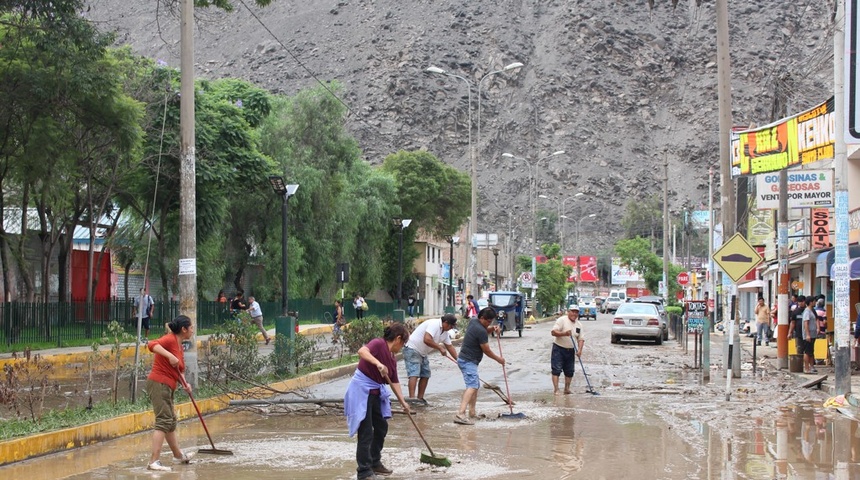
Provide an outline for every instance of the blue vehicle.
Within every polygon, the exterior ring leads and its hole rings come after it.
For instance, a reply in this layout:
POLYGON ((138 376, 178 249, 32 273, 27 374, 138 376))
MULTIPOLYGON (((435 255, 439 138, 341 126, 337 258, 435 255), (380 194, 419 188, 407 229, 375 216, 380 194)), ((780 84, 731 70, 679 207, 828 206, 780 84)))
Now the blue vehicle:
POLYGON ((578 299, 579 314, 580 318, 585 320, 589 319, 596 320, 597 318, 597 305, 594 297, 590 295, 581 295, 578 299))
POLYGON ((519 292, 509 291, 489 292, 488 305, 496 310, 497 316, 497 322, 501 328, 500 337, 506 331, 516 330, 521 338, 522 336, 525 303, 524 295, 519 292))

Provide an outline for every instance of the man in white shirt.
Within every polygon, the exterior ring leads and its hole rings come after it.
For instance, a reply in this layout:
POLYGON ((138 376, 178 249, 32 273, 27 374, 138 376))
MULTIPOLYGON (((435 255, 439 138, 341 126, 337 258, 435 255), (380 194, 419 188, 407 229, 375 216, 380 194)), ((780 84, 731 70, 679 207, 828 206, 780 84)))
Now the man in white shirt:
POLYGON ((448 332, 456 326, 457 320, 454 314, 446 314, 440 319, 432 319, 422 322, 412 333, 403 350, 403 355, 407 371, 409 398, 415 398, 416 384, 418 388, 417 402, 422 404, 427 405, 424 395, 431 373, 427 356, 434 351, 438 351, 444 356, 450 355, 452 359, 457 360, 457 353, 452 345, 448 332))
POLYGON ((258 302, 256 302, 255 297, 251 296, 249 300, 248 312, 252 318, 253 321, 258 328, 261 332, 265 340, 265 344, 267 345, 270 343, 270 339, 268 335, 266 330, 263 325, 263 316, 261 308, 258 302))
POLYGON ((565 377, 564 386, 564 394, 571 394, 570 388, 574 372, 575 360, 577 356, 581 356, 585 341, 581 322, 579 322, 579 306, 573 305, 568 308, 567 315, 559 317, 550 333, 554 338, 551 355, 551 364, 552 382, 555 396, 559 394, 559 377, 563 371, 565 377), (576 341, 577 345, 572 344, 576 341))

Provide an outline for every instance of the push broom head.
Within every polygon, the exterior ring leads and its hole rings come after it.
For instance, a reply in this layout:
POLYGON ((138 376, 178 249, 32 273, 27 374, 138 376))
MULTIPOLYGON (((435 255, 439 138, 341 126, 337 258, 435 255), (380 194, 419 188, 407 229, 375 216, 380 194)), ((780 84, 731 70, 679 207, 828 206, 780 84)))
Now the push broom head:
POLYGON ((428 454, 422 452, 420 458, 420 462, 423 463, 443 467, 449 467, 453 464, 446 457, 440 456, 436 456, 428 454))

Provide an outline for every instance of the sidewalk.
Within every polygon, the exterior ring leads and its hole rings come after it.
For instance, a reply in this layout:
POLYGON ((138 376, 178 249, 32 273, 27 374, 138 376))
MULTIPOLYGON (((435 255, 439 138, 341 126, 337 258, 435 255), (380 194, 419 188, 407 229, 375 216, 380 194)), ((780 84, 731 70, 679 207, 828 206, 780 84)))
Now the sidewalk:
MULTIPOLYGON (((42 358, 52 362, 57 370, 56 375, 63 377, 63 372, 72 375, 80 376, 80 368, 85 365, 89 356, 92 352, 92 348, 88 346, 57 348, 31 351, 33 354, 37 354, 42 358)), ((299 335, 313 335, 330 333, 332 329, 332 324, 299 324, 299 335)), ((123 359, 134 357, 135 349, 135 343, 124 343, 120 354, 123 359)), ((268 354, 274 350, 274 341, 266 346, 262 334, 258 333, 257 336, 261 353, 268 354)), ((12 353, 0 353, 0 369, 14 360, 12 353)), ((142 343, 139 352, 140 358, 146 358, 152 355, 142 343)), ((201 335, 196 337, 198 350, 204 341, 209 339, 212 335, 201 335)), ((99 352, 104 355, 109 353, 113 345, 99 345, 99 352)), ((273 338, 275 334, 275 329, 267 329, 268 335, 273 338)), ((21 352, 17 352, 20 359, 21 352)))

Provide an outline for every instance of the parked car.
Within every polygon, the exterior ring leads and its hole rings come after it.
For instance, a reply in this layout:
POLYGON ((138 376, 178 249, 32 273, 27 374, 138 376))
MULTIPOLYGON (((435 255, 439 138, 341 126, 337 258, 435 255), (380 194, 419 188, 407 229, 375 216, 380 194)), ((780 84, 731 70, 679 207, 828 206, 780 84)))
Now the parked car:
POLYGON ((597 316, 597 306, 595 302, 594 297, 589 295, 581 295, 578 300, 579 314, 580 318, 585 319, 589 319, 596 320, 597 316))
POLYGON ((662 338, 664 341, 669 339, 668 324, 668 315, 665 309, 664 299, 659 296, 652 296, 642 296, 633 299, 631 303, 644 303, 654 305, 657 309, 660 316, 661 327, 663 331, 663 336, 662 338))
POLYGON ((624 301, 621 297, 615 296, 610 296, 603 302, 603 309, 604 313, 613 313, 617 310, 620 305, 624 303, 624 301))
POLYGON ((663 328, 661 324, 661 316, 655 304, 631 302, 620 305, 615 313, 611 329, 611 344, 618 344, 622 339, 653 340, 657 345, 661 345, 663 341, 663 328))

